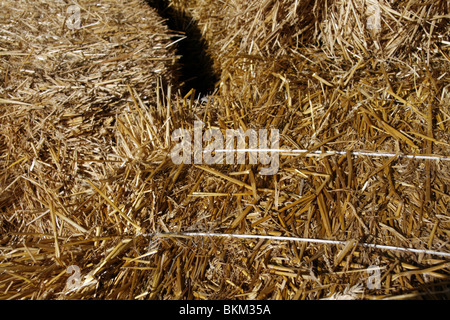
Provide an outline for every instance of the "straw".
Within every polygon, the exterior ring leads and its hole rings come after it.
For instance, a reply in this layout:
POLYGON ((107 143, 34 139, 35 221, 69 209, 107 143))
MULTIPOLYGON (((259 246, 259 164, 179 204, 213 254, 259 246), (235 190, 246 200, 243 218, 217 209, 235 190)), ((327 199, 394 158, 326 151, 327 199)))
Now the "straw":
POLYGON ((326 0, 153 0, 45 1, 5 0, 0 15, 0 299, 217 300, 307 300, 348 298, 361 299, 448 299, 450 212, 450 131, 450 37, 448 1, 326 0), (208 134, 250 129, 258 132, 279 132, 276 143, 229 143, 208 139, 208 134), (240 152, 246 156, 231 163, 207 163, 203 156, 214 146, 210 156, 240 152), (173 161, 172 154, 179 146, 175 132, 186 138, 186 161, 173 161), (264 175, 271 164, 276 170, 264 175))

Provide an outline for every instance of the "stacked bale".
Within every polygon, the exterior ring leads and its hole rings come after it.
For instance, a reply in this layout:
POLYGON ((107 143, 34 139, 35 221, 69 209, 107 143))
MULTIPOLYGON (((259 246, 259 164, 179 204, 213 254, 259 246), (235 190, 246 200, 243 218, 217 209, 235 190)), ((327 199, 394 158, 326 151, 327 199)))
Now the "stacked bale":
POLYGON ((99 6, 80 2, 84 28, 71 30, 65 27, 66 2, 29 4, 31 15, 25 23, 11 17, 24 15, 9 2, 3 19, 12 27, 1 32, 6 42, 0 77, 6 82, 1 95, 2 108, 0 146, 3 156, 0 200, 2 236, 0 291, 4 298, 213 299, 263 299, 376 298, 437 297, 447 283, 440 281, 449 275, 448 263, 439 257, 355 246, 356 242, 436 250, 448 253, 449 165, 449 139, 450 35, 448 20, 448 1, 266 0, 238 1, 185 0, 149 1, 162 16, 169 7, 171 14, 165 17, 179 26, 191 18, 207 45, 201 55, 212 57, 214 73, 219 77, 215 91, 204 104, 180 79, 174 41, 183 34, 170 32, 150 8, 140 1, 128 1, 121 4, 101 0, 99 6), (281 148, 309 151, 281 154, 279 172, 271 177, 257 174, 263 165, 176 165, 168 155, 174 144, 170 134, 180 127, 193 131, 194 120, 203 120, 205 128, 232 129, 279 129, 281 148), (287 236, 343 241, 347 246, 262 239, 258 235, 287 236), (252 239, 182 236, 182 232, 225 233, 253 235, 252 239), (65 271, 70 264, 80 267, 82 283, 71 289, 65 271), (374 264, 382 270, 380 287, 367 287, 368 268, 374 264), (356 155, 361 151, 398 153, 398 157, 356 155), (410 159, 401 155, 431 155, 435 160, 410 159))

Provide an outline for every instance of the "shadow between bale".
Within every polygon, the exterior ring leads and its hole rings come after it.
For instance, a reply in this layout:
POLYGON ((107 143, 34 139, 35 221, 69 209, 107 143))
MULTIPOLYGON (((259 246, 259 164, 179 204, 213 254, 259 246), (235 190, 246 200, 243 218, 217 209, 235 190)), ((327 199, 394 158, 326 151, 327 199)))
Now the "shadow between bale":
MULTIPOLYGON (((216 84, 219 80, 219 76, 214 69, 214 62, 212 58, 208 53, 208 46, 206 41, 202 35, 198 24, 193 17, 183 10, 176 9, 169 5, 169 0, 145 0, 149 5, 154 8, 161 17, 166 20, 167 26, 173 31, 180 32, 186 37, 176 43, 177 48, 176 52, 180 57, 177 67, 178 71, 174 76, 179 82, 181 93, 185 96, 191 89, 195 90, 197 95, 205 95, 210 94, 214 91, 216 84)), ((174 41, 180 38, 174 37, 174 41)))

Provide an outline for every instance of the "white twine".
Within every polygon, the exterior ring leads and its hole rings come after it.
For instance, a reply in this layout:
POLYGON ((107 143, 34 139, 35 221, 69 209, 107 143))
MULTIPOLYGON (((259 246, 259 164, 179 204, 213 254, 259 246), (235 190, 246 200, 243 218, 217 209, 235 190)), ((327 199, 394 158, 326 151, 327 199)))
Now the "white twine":
MULTIPOLYGON (((306 238, 279 236, 261 235, 233 234, 207 233, 201 232, 181 232, 179 233, 164 233, 144 234, 144 236, 156 236, 165 237, 169 236, 178 237, 224 237, 231 238, 254 239, 262 239, 282 241, 290 241, 340 245, 346 245, 346 241, 311 238, 306 238)), ((324 151, 316 150, 312 151, 305 149, 270 149, 266 148, 256 149, 251 148, 247 149, 218 149, 213 151, 225 153, 230 152, 265 152, 278 153, 286 155, 295 154, 303 154, 306 156, 323 156, 339 154, 340 155, 346 155, 348 151, 324 151)), ((450 157, 435 155, 397 154, 399 153, 360 151, 350 151, 351 156, 387 157, 392 158, 394 157, 423 160, 433 160, 450 161, 450 157)), ((356 245, 368 248, 379 249, 391 251, 399 251, 420 254, 426 254, 438 256, 450 257, 450 253, 431 250, 409 248, 394 246, 376 244, 362 243, 356 243, 356 245)), ((212 152, 204 150, 203 152, 212 152)))
MULTIPOLYGON (((198 232, 180 232, 176 233, 165 233, 143 234, 144 236, 169 237, 167 236, 180 237, 221 237, 230 238, 253 239, 263 239, 279 241, 285 241, 304 242, 326 244, 343 245, 347 244, 347 241, 331 240, 312 238, 307 238, 283 236, 258 235, 244 234, 229 234, 198 232)), ((398 251, 421 254, 426 254, 438 256, 450 257, 450 253, 431 250, 400 247, 396 246, 362 243, 354 243, 356 245, 369 248, 386 250, 391 251, 398 251)))
MULTIPOLYGON (((345 151, 322 151, 318 150, 310 151, 306 149, 218 149, 213 152, 220 152, 224 153, 231 152, 264 152, 279 153, 284 155, 295 154, 303 154, 307 156, 322 156, 339 154, 340 155, 344 155, 348 153, 345 151)), ((392 158, 397 156, 401 158, 415 159, 424 160, 433 160, 450 161, 450 157, 443 156, 437 155, 403 154, 384 152, 357 151, 356 151, 350 151, 350 154, 354 156, 360 156, 383 157, 388 157, 392 158)), ((211 152, 206 150, 203 152, 211 152)))

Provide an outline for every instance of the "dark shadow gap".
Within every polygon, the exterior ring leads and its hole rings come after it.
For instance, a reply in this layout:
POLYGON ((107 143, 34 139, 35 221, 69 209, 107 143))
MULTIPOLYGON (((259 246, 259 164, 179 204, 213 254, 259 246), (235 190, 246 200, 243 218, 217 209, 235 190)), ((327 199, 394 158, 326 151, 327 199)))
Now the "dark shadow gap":
POLYGON ((178 74, 175 75, 180 84, 181 93, 184 95, 194 88, 196 92, 196 96, 211 94, 214 90, 219 78, 214 69, 214 62, 212 58, 208 53, 208 45, 202 35, 197 22, 187 12, 176 9, 169 5, 169 0, 145 0, 149 5, 154 8, 161 17, 166 20, 167 27, 174 31, 183 33, 186 38, 176 43, 176 54, 180 56, 178 68, 178 74))

